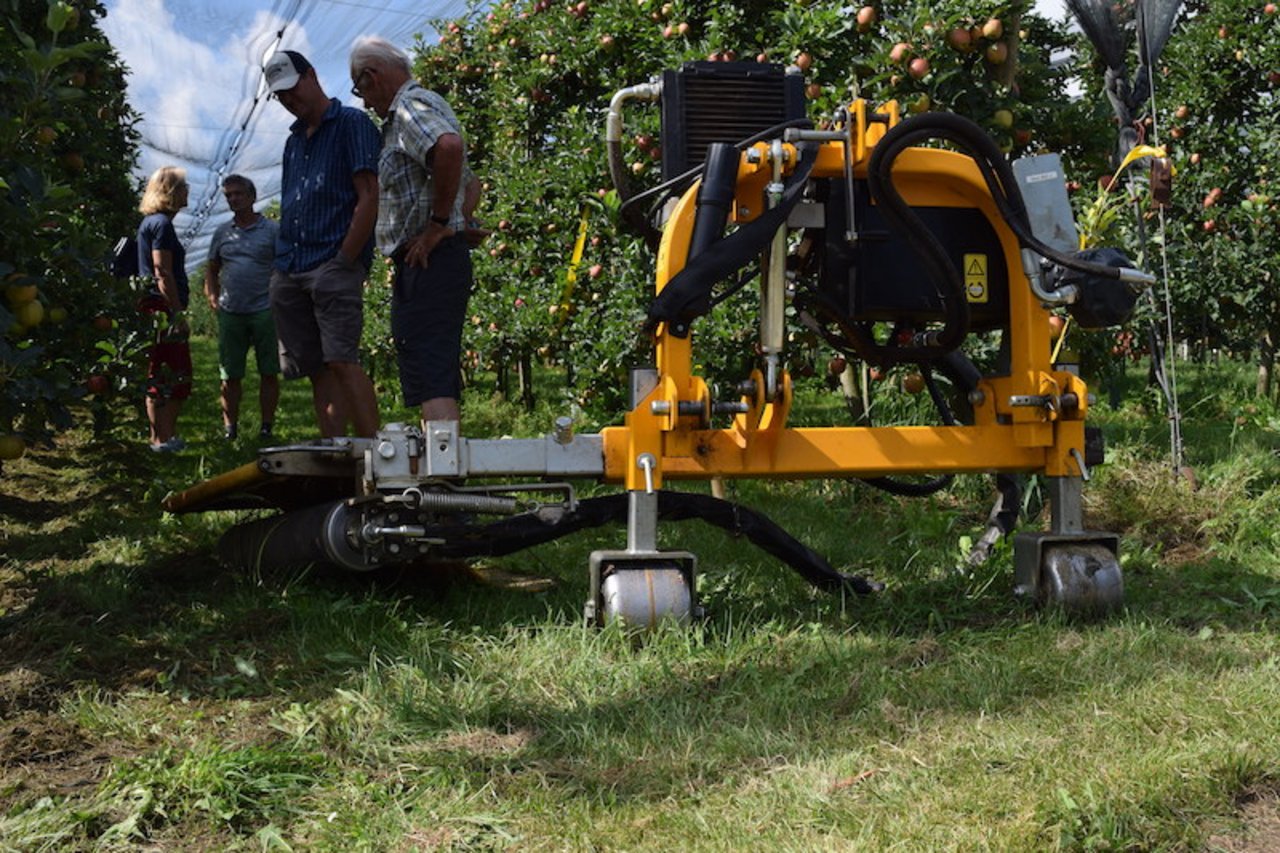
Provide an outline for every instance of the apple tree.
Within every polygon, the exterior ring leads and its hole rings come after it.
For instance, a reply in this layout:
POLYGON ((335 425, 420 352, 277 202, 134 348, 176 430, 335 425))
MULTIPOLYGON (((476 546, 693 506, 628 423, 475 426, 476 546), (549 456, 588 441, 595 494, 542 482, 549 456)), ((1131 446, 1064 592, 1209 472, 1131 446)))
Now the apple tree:
POLYGON ((100 415, 105 412, 104 400, 127 379, 119 368, 132 335, 130 301, 127 285, 118 285, 106 270, 112 240, 135 228, 136 195, 128 173, 135 149, 134 117, 124 101, 124 71, 95 21, 105 12, 98 0, 0 0, 4 12, 0 45, 0 271, 4 298, 0 303, 0 458, 14 458, 22 453, 28 441, 45 439, 73 423, 70 405, 86 402, 100 415))
POLYGON ((1238 353, 1253 352, 1258 357, 1260 394, 1273 391, 1271 379, 1280 338, 1280 169, 1280 17, 1275 3, 1264 0, 1224 0, 1190 4, 1166 49, 1157 82, 1161 122, 1170 141, 1177 173, 1173 181, 1173 207, 1166 220, 1168 258, 1179 334, 1202 349, 1219 348, 1238 353))

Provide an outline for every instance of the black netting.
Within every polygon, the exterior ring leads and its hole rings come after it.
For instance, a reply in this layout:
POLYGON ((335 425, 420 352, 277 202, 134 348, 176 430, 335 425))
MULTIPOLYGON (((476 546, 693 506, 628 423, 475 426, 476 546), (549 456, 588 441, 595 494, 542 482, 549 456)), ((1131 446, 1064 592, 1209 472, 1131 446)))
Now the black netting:
POLYGON ((1116 113, 1123 126, 1130 124, 1140 106, 1149 96, 1149 69, 1158 59, 1169 39, 1183 0, 1139 0, 1132 4, 1117 4, 1112 0, 1066 0, 1066 5, 1106 65, 1106 88, 1116 113), (1133 77, 1129 78, 1127 58, 1132 49, 1135 55, 1137 70, 1133 77))
POLYGON ((361 34, 380 35, 411 52, 418 33, 430 44, 437 38, 428 21, 464 14, 467 0, 200 0, 109 0, 102 28, 130 71, 128 100, 141 115, 142 146, 136 171, 140 181, 161 165, 176 165, 187 169, 191 189, 189 206, 174 223, 187 248, 188 270, 193 271, 204 262, 212 231, 230 216, 220 192, 221 178, 235 172, 251 178, 258 188, 259 209, 279 197, 280 157, 292 117, 277 103, 265 100, 260 67, 267 56, 279 48, 297 49, 313 61, 325 90, 346 104, 361 105, 349 92, 348 53, 353 40, 361 34))

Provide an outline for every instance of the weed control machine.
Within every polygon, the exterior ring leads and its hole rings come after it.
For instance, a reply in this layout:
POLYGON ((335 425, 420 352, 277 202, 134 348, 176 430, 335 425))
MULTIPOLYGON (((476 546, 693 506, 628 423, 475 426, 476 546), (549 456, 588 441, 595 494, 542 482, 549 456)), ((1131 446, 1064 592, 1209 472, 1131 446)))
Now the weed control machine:
POLYGON ((822 588, 869 593, 880 584, 843 574, 757 512, 710 496, 663 490, 668 481, 722 478, 858 478, 902 494, 929 494, 957 473, 993 473, 1002 497, 992 515, 996 535, 1009 532, 1017 512, 1012 473, 1038 473, 1046 480, 1052 509, 1049 530, 1015 536, 1015 589, 1019 594, 1072 609, 1104 611, 1120 604, 1123 594, 1116 535, 1083 528, 1081 489, 1100 453, 1085 426, 1090 394, 1080 377, 1051 363, 1048 307, 1065 306, 1083 327, 1122 323, 1149 277, 1112 249, 1079 254, 1060 162, 1050 154, 1009 165, 994 142, 969 120, 938 112, 903 118, 893 102, 878 108, 857 100, 823 129, 805 121, 801 77, 776 65, 693 62, 653 83, 624 89, 611 103, 607 136, 613 173, 629 212, 668 196, 661 216, 630 215, 657 243, 656 290, 645 325, 654 342, 654 366, 633 372, 624 424, 585 436, 563 417, 543 439, 464 438, 455 422, 387 426, 375 437, 266 449, 251 463, 165 499, 170 512, 270 506, 284 512, 233 527, 219 545, 224 563, 241 566, 323 561, 357 571, 427 560, 503 554, 615 519, 626 523, 626 546, 591 554, 588 620, 649 626, 666 617, 684 621, 696 613, 696 556, 657 548, 658 522, 693 517, 742 533, 822 588), (841 352, 882 369, 904 364, 918 365, 939 413, 940 425, 791 427, 792 381, 783 366, 788 302, 802 322, 841 352), (723 287, 759 264, 759 364, 724 399, 692 367, 696 326, 723 287), (661 102, 665 184, 635 197, 627 193, 620 158, 624 106, 634 100, 661 102), (960 351, 968 336, 999 333, 1001 367, 984 375, 960 351), (622 486, 621 494, 578 500, 570 481, 585 478, 622 486))

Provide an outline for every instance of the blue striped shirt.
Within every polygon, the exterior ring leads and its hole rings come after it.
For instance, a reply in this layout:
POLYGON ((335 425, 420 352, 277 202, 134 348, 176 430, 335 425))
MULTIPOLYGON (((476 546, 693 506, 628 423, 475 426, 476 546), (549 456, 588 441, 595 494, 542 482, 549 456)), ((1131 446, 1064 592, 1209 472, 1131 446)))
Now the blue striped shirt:
MULTIPOLYGON (((280 229, 276 244, 275 268, 291 273, 306 272, 335 257, 350 227, 357 199, 353 178, 357 172, 367 171, 377 175, 380 138, 377 129, 365 113, 354 108, 342 106, 337 99, 332 99, 320 125, 309 138, 303 120, 294 121, 285 148, 283 162, 280 229)), ((372 261, 372 236, 361 252, 361 260, 367 268, 372 261)))

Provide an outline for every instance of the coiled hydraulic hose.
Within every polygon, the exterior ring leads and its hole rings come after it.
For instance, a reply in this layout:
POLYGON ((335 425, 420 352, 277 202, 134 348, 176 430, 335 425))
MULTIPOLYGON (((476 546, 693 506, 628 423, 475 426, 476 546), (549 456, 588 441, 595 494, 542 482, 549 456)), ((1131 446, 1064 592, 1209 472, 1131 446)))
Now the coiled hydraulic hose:
POLYGON ((1063 267, 1106 278, 1145 285, 1153 281, 1151 276, 1137 269, 1095 263, 1058 251, 1039 240, 1032 231, 1030 220, 1015 177, 1009 163, 992 138, 973 121, 955 114, 938 112, 918 115, 904 120, 889 130, 873 149, 868 172, 868 185, 878 204, 888 204, 897 216, 905 209, 917 231, 924 227, 893 187, 890 171, 893 161, 904 150, 926 140, 941 139, 957 145, 975 162, 1002 217, 1022 245, 1063 267))

